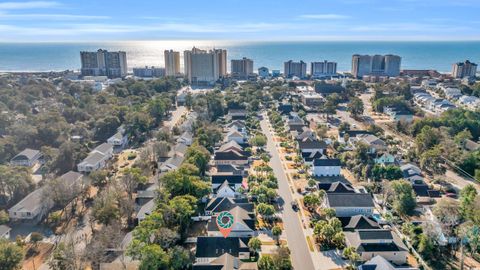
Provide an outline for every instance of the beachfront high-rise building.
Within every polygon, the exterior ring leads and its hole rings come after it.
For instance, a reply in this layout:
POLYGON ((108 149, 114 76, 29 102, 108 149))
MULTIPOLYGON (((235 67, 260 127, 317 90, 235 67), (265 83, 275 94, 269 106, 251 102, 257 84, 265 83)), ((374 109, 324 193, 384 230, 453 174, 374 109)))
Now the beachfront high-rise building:
POLYGON ((243 79, 247 79, 249 75, 253 74, 253 60, 244 57, 241 59, 237 59, 231 60, 231 76, 234 78, 243 79))
POLYGON ((190 83, 196 85, 213 85, 219 78, 224 77, 227 73, 227 54, 226 50, 220 49, 215 49, 208 51, 199 49, 194 47, 193 49, 184 51, 184 70, 185 76, 190 83))
POLYGON ((361 78, 365 75, 373 75, 394 77, 399 76, 400 72, 401 61, 401 57, 396 55, 360 55, 356 54, 352 56, 352 75, 357 78, 361 78))
POLYGON ((141 67, 133 68, 133 72, 134 76, 143 78, 147 78, 164 77, 165 75, 165 68, 161 68, 152 66, 153 67, 144 66, 146 67, 141 67))
POLYGON ((127 73, 127 65, 126 52, 122 51, 110 52, 106 50, 99 49, 97 52, 80 51, 81 61, 81 72, 82 76, 107 76, 110 78, 126 77, 127 73))
POLYGON ((293 62, 292 60, 288 60, 290 61, 284 62, 284 76, 288 78, 294 77, 295 76, 301 78, 305 78, 306 76, 306 63, 302 61, 298 62, 293 62))
POLYGON ((326 60, 322 62, 312 62, 311 65, 311 73, 312 77, 317 78, 325 77, 329 76, 336 75, 337 71, 337 63, 335 62, 329 62, 326 60))
POLYGON ((168 76, 176 76, 180 74, 180 53, 176 51, 170 50, 165 50, 164 52, 165 66, 165 75, 168 76))
POLYGON ((460 62, 456 63, 453 65, 452 76, 455 78, 474 77, 476 76, 477 68, 477 64, 473 63, 468 60, 464 61, 466 62, 460 62))

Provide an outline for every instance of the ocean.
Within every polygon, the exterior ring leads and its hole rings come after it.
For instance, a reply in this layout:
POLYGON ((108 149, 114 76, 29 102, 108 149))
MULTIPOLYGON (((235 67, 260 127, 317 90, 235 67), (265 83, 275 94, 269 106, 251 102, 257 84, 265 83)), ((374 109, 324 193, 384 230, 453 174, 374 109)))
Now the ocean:
POLYGON ((182 40, 178 41, 141 41, 82 43, 0 43, 0 71, 49 71, 76 70, 80 69, 80 59, 79 52, 83 50, 96 50, 100 48, 111 50, 122 50, 127 52, 127 60, 130 71, 133 67, 152 66, 164 66, 163 51, 167 49, 173 49, 181 52, 194 46, 207 49, 213 47, 227 49, 228 60, 246 57, 254 59, 254 69, 264 66, 273 69, 283 70, 283 62, 290 60, 307 62, 307 71, 310 62, 327 60, 338 62, 338 71, 349 71, 351 67, 351 58, 353 54, 396 54, 402 57, 402 69, 433 69, 443 72, 450 72, 453 63, 468 60, 475 62, 480 62, 480 41, 430 42, 400 42, 394 41, 384 42, 334 41, 328 42, 322 41, 300 42, 242 42, 182 40))

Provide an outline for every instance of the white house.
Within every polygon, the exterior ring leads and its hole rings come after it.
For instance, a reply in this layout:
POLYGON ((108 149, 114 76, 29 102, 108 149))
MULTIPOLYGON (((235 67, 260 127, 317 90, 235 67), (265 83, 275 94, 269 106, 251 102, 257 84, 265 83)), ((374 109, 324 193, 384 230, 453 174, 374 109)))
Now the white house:
POLYGON ((92 152, 80 163, 77 165, 77 169, 79 172, 86 173, 92 172, 100 169, 105 167, 108 157, 105 155, 98 152, 92 152))
POLYGON ((240 194, 235 190, 235 186, 230 185, 228 181, 226 179, 222 185, 221 185, 216 189, 214 189, 214 191, 212 195, 214 197, 219 197, 223 198, 225 197, 230 198, 234 198, 240 194))
POLYGON ((228 133, 225 138, 226 141, 232 141, 232 140, 238 143, 239 144, 244 144, 247 140, 246 136, 240 132, 234 129, 231 129, 228 133))
POLYGON ((317 177, 332 176, 340 176, 341 167, 341 163, 339 159, 314 159, 313 164, 312 171, 312 175, 317 177))
POLYGON ((83 173, 87 173, 95 171, 105 167, 106 163, 113 155, 113 145, 108 143, 103 143, 92 150, 86 158, 82 162, 77 165, 77 170, 83 173))
POLYGON ((108 143, 102 143, 102 144, 98 146, 91 151, 91 153, 97 152, 103 154, 108 159, 110 159, 113 155, 113 145, 108 143))
POLYGON ((16 166, 24 166, 31 167, 37 163, 42 156, 41 152, 40 151, 27 148, 21 152, 11 159, 10 164, 16 166))
POLYGON ((373 214, 374 206, 373 200, 370 194, 366 193, 327 193, 324 200, 324 206, 327 208, 331 208, 335 209, 337 217, 349 217, 357 215, 361 215, 370 216, 373 214))
POLYGON ((396 161, 395 156, 389 153, 384 153, 379 157, 375 158, 374 161, 376 164, 380 164, 386 166, 384 165, 394 164, 396 161))
POLYGON ((397 236, 393 234, 391 230, 385 229, 360 229, 353 232, 344 232, 347 247, 354 247, 361 258, 361 261, 367 261, 378 255, 380 255, 388 261, 401 265, 406 263, 409 252, 407 247, 403 243, 397 236))
POLYGON ((10 238, 10 234, 11 228, 5 225, 0 225, 0 238, 3 238, 9 240, 10 238))
POLYGON ((29 194, 23 199, 15 205, 8 210, 10 219, 14 221, 17 220, 22 220, 31 221, 35 223, 41 220, 41 219, 50 209, 53 205, 53 202, 45 198, 44 193, 44 187, 37 189, 29 194))
POLYGON ((114 146, 115 149, 123 149, 128 143, 128 136, 120 131, 114 134, 114 135, 107 139, 107 143, 114 146))

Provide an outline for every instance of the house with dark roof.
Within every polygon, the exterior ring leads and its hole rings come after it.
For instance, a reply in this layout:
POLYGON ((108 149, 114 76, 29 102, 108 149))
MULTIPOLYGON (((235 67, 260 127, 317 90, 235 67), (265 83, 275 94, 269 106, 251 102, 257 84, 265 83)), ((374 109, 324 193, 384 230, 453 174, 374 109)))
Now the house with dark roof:
MULTIPOLYGON (((208 265, 218 258, 226 254, 228 254, 234 257, 242 259, 250 259, 250 251, 248 245, 249 237, 214 237, 198 236, 197 239, 195 255, 195 264, 194 269, 204 269, 202 268, 195 268, 195 266, 208 265)), ((224 269, 222 268, 216 268, 219 269, 224 269)))
POLYGON ((246 118, 247 113, 245 109, 229 109, 228 111, 228 115, 227 115, 230 119, 235 120, 245 120, 246 118))
POLYGON ((323 154, 326 150, 327 148, 327 144, 322 140, 313 139, 309 138, 304 138, 303 140, 299 141, 297 141, 298 146, 302 153, 310 153, 319 152, 323 154))
POLYGON ((324 97, 326 97, 334 93, 340 94, 345 91, 345 88, 338 84, 335 84, 327 83, 323 81, 315 83, 315 92, 316 92, 320 94, 324 97))
POLYGON ((324 200, 324 207, 329 208, 333 208, 336 212, 336 217, 349 217, 357 215, 361 215, 372 216, 374 208, 374 203, 371 195, 367 193, 327 193, 324 200))
POLYGON ((233 185, 235 189, 236 190, 243 185, 243 176, 241 175, 213 175, 211 176, 212 184, 212 189, 216 189, 226 181, 230 184, 228 185, 233 185))
POLYGON ((354 215, 356 216, 339 218, 339 219, 342 223, 343 230, 346 231, 364 230, 371 229, 382 229, 379 225, 372 217, 368 217, 363 215, 354 215))
POLYGON ((216 165, 228 165, 226 164, 233 165, 244 165, 248 164, 249 161, 247 156, 246 155, 234 150, 223 151, 216 151, 214 155, 214 158, 213 163, 216 165))
POLYGON ((11 159, 10 164, 14 166, 24 166, 31 167, 40 161, 40 160, 42 156, 41 152, 37 150, 26 148, 11 159))
POLYGON ((313 152, 311 153, 307 152, 303 153, 302 151, 301 155, 305 163, 312 164, 315 159, 319 159, 326 158, 323 153, 317 152, 313 152))
POLYGON ((367 261, 373 258, 374 256, 379 255, 387 260, 397 264, 406 264, 409 250, 405 245, 391 230, 385 229, 368 229, 366 230, 357 230, 353 232, 344 232, 347 247, 354 247, 360 256, 362 261, 367 261))
POLYGON ((325 158, 321 159, 314 159, 313 162, 312 171, 312 175, 317 177, 334 176, 340 176, 341 166, 341 161, 338 159, 330 159, 325 158))
MULTIPOLYGON (((228 212, 233 215, 234 221, 230 232, 228 237, 251 237, 255 235, 256 230, 255 226, 256 218, 255 213, 246 209, 238 205, 237 205, 232 209, 228 212)), ((207 230, 208 236, 223 236, 222 232, 219 229, 216 222, 216 214, 207 222, 207 230)))
POLYGON ((335 181, 337 182, 329 183, 319 183, 318 186, 319 190, 323 190, 327 193, 355 193, 357 192, 350 184, 341 182, 339 181, 335 181))
POLYGON ((287 103, 279 103, 277 107, 278 112, 283 115, 287 115, 291 112, 293 111, 293 106, 291 104, 287 103))
POLYGON ((240 166, 228 164, 219 164, 221 165, 217 165, 214 167, 215 171, 211 174, 214 175, 244 175, 246 171, 247 170, 244 170, 243 166, 240 166))

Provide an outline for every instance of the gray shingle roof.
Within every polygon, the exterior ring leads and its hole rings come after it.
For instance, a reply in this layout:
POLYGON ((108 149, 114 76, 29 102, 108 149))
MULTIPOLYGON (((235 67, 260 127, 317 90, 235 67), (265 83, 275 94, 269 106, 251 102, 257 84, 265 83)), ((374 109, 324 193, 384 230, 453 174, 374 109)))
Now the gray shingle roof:
POLYGON ((327 193, 327 199, 330 207, 374 207, 373 199, 370 194, 362 193, 327 193))

